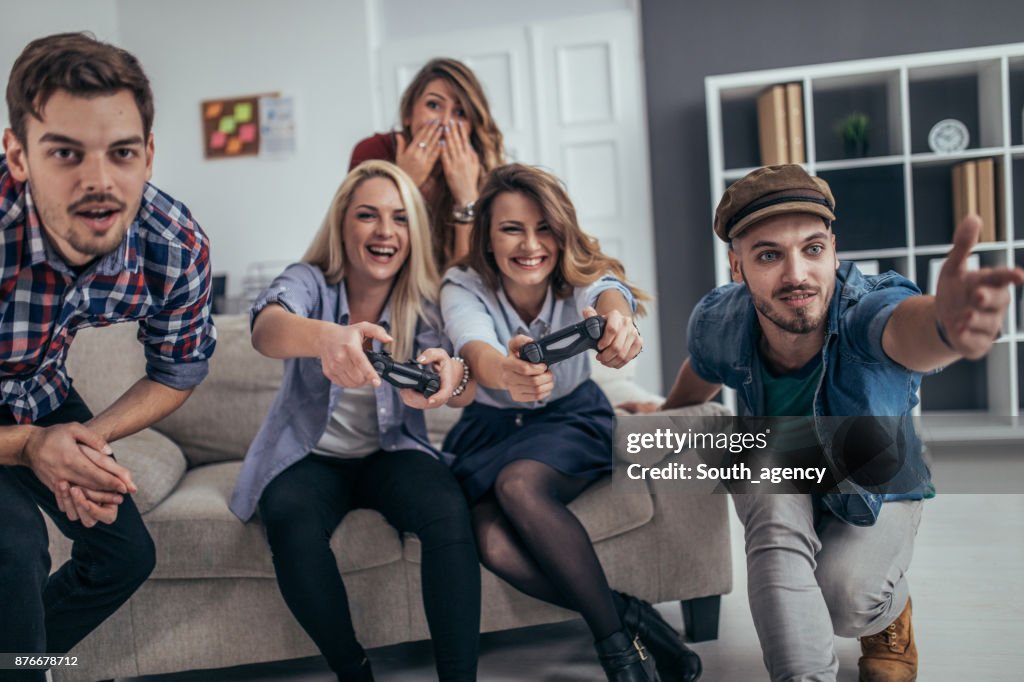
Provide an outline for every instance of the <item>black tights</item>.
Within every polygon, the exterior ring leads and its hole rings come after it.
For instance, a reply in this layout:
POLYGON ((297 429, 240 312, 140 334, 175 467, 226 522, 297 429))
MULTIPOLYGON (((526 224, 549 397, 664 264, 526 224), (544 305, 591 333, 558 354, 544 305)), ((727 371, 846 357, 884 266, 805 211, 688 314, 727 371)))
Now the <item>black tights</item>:
POLYGON ((538 461, 524 459, 512 462, 500 471, 493 489, 473 507, 473 520, 481 561, 491 571, 524 593, 549 603, 580 612, 597 642, 622 629, 616 595, 611 590, 587 533, 576 517, 566 506, 588 486, 590 481, 568 476, 538 461))
POLYGON ((357 667, 364 654, 354 632, 346 591, 329 541, 348 510, 361 507, 376 509, 400 532, 416 532, 422 547, 421 572, 424 609, 431 633, 439 680, 476 680, 480 611, 480 573, 468 507, 457 483, 445 465, 422 451, 378 452, 359 460, 341 460, 310 455, 279 474, 264 491, 258 507, 266 529, 279 587, 287 605, 340 677, 357 667))

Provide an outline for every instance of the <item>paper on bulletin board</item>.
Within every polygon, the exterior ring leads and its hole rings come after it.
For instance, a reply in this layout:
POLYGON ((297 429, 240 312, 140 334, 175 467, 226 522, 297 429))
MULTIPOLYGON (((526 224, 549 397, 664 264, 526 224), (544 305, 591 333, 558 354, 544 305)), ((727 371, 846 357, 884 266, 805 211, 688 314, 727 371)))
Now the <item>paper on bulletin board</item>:
POLYGON ((264 97, 259 100, 260 138, 259 158, 279 159, 290 157, 295 153, 296 144, 295 135, 295 104, 293 96, 283 97, 264 97))
POLYGON ((204 147, 204 159, 227 159, 258 154, 261 145, 260 141, 257 121, 260 117, 259 102, 262 96, 256 95, 202 101, 200 104, 204 147))

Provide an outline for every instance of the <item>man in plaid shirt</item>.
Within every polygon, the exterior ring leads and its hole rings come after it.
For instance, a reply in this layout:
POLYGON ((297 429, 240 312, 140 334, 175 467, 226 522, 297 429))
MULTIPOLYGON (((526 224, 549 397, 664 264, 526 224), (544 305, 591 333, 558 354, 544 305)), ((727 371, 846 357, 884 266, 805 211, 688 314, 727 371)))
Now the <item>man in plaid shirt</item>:
MULTIPOLYGON (((15 62, 6 91, 11 128, 3 132, 4 155, 0 155, 0 595, 0 653, 65 653, 127 600, 151 572, 155 562, 153 544, 129 495, 136 490, 129 471, 114 461, 110 443, 149 426, 179 408, 205 376, 216 338, 210 315, 210 274, 207 238, 184 206, 149 184, 154 149, 152 132, 153 102, 148 80, 132 54, 78 33, 51 36, 31 42, 15 62), (137 320, 147 362, 146 375, 96 417, 73 389, 64 364, 69 346, 79 328, 137 320), (50 577, 46 529, 39 506, 74 543, 71 559, 50 577)), ((42 671, 25 672, 26 679, 42 679, 42 671)))

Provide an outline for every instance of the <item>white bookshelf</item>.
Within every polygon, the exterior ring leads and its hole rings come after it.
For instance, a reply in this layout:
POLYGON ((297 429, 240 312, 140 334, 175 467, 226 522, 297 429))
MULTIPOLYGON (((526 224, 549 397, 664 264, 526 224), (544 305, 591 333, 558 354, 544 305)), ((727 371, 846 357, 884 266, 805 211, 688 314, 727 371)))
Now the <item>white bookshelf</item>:
MULTIPOLYGON (((993 158, 998 169, 997 210, 1004 218, 1001 241, 981 243, 976 250, 982 265, 1024 264, 1024 43, 713 76, 705 78, 711 183, 711 215, 726 187, 760 165, 757 131, 757 97, 768 85, 797 82, 803 85, 805 168, 830 182, 837 204, 836 234, 842 260, 878 260, 881 270, 897 270, 928 291, 929 261, 950 251, 953 227, 951 166, 966 159, 993 158), (954 154, 935 154, 928 149, 927 136, 932 124, 948 117, 965 122, 971 138, 967 149, 954 154), (857 110, 870 116, 868 155, 846 159, 835 126, 842 117, 857 110)), ((939 374, 922 379, 920 414, 948 416, 949 428, 931 428, 933 440, 1024 437, 1024 365, 1024 309, 1020 287, 1014 291, 1003 334, 987 357, 977 362, 960 361, 939 374)), ((716 284, 730 282, 726 245, 714 239, 716 284)), ((735 409, 735 395, 727 390, 726 401, 735 409)))

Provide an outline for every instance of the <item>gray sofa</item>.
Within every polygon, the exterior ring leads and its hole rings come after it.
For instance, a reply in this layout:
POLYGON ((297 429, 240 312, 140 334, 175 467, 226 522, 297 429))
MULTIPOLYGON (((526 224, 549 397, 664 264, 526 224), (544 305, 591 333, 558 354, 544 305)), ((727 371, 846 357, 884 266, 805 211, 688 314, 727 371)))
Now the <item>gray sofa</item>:
MULTIPOLYGON (((155 542, 158 560, 153 575, 122 608, 75 648, 80 667, 54 670, 55 681, 90 680, 223 667, 317 655, 317 650, 292 617, 278 593, 269 552, 258 517, 244 525, 226 507, 243 457, 281 380, 281 363, 261 357, 251 348, 246 317, 224 315, 216 319, 219 340, 210 375, 181 409, 151 429, 114 444, 118 460, 130 468, 140 489, 135 498, 155 542)), ((726 496, 621 494, 606 479, 594 485, 570 505, 589 532, 612 586, 656 603, 681 599, 691 640, 717 637, 718 597, 732 589, 726 496)), ((374 647, 429 638, 420 596, 419 543, 414 536, 401 537, 375 511, 359 510, 348 515, 331 540, 350 595, 356 629, 364 646, 374 647)), ((143 373, 143 360, 133 324, 81 332, 71 348, 69 364, 75 387, 94 411, 101 410, 143 373)), ((486 632, 572 619, 575 614, 526 597, 484 570, 482 630, 486 632)), ((650 397, 631 380, 629 368, 615 372, 599 367, 594 376, 613 402, 650 397)), ((455 409, 432 410, 428 420, 432 438, 440 439, 457 417, 455 409)), ((70 543, 50 525, 50 550, 56 568, 69 556, 70 543)), ((688 413, 721 415, 724 408, 712 403, 690 409, 688 413)))

